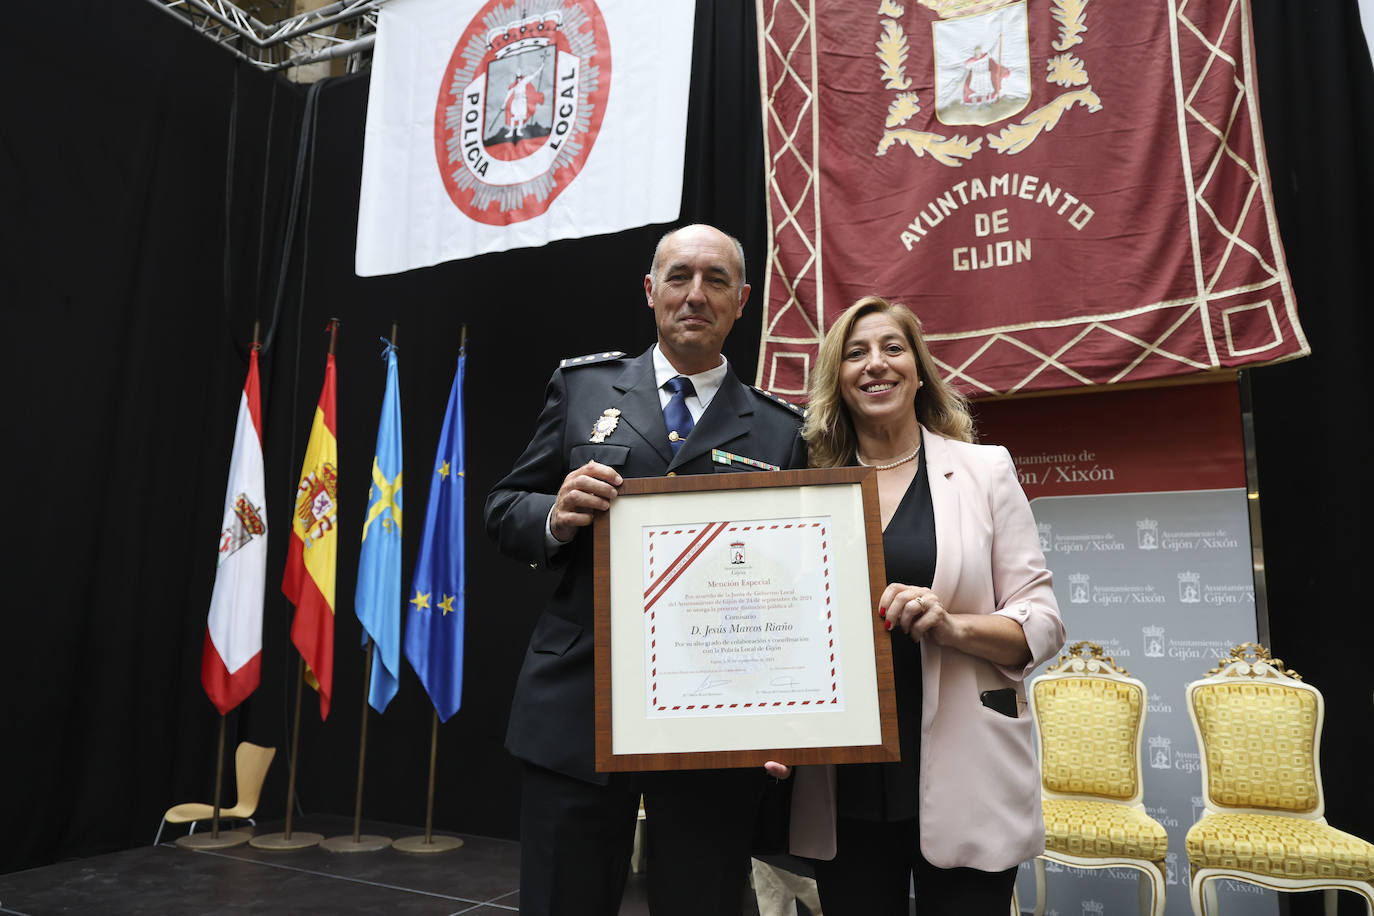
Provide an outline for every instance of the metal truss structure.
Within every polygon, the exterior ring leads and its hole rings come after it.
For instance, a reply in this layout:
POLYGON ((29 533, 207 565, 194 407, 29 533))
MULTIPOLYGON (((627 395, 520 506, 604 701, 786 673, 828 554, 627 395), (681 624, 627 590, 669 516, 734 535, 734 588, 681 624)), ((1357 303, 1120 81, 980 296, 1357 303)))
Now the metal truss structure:
POLYGON ((377 12, 388 0, 343 0, 269 24, 260 21, 230 0, 146 0, 152 4, 186 23, 198 33, 264 71, 281 71, 340 58, 347 58, 347 71, 356 72, 366 68, 375 38, 377 12))

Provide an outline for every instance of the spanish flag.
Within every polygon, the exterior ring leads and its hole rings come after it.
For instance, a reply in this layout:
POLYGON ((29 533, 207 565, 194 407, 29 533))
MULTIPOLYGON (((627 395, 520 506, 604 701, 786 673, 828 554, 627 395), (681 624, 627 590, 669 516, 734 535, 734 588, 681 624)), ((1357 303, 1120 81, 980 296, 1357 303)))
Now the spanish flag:
POLYGON ((319 692, 321 720, 328 717, 332 687, 333 636, 338 537, 338 453, 336 435, 336 364, 332 353, 327 356, 324 383, 309 438, 295 504, 283 588, 286 597, 296 606, 290 637, 307 665, 306 681, 319 692))

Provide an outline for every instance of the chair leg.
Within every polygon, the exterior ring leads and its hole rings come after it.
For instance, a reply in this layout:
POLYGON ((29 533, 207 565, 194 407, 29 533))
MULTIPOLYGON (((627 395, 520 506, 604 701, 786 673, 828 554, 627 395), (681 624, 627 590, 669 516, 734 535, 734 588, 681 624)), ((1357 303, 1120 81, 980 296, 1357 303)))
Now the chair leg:
POLYGON ((1164 916, 1167 901, 1166 896, 1167 883, 1162 863, 1152 863, 1151 867, 1141 869, 1138 878, 1138 905, 1141 916, 1164 916))
POLYGON ((1204 883, 1207 883, 1196 874, 1193 874, 1189 886, 1191 908, 1194 916, 1207 916, 1207 908, 1203 898, 1204 883))
POLYGON ((166 824, 165 817, 160 823, 156 833, 153 845, 155 846, 159 844, 161 835, 166 824))
POLYGON ((1218 916, 1219 911, 1216 880, 1214 879, 1207 882, 1204 889, 1205 894, 1206 908, 1205 916, 1207 912, 1213 916, 1218 916))
POLYGON ((1337 890, 1333 888, 1324 889, 1324 910, 1325 916, 1337 916, 1338 906, 1337 890))
POLYGON ((1032 861, 1035 875, 1036 899, 1033 916, 1043 916, 1046 904, 1046 892, 1045 863, 1043 858, 1037 857, 1032 861))
POLYGON ((1010 916, 1020 916, 1020 912, 1019 899, 1016 884, 1013 882, 1012 894, 1010 904, 1010 916))

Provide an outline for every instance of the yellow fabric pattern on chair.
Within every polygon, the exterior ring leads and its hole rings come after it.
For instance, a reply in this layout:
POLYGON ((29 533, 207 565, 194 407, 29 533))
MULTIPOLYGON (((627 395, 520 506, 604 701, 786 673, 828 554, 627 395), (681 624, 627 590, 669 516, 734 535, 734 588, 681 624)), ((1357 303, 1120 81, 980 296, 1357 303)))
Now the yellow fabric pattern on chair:
POLYGON ((1164 827, 1147 813, 1143 804, 1140 749, 1146 711, 1147 688, 1103 653, 1102 646, 1083 640, 1069 647, 1059 660, 1031 683, 1028 696, 1038 738, 1046 851, 1034 860, 1036 884, 1035 916, 1045 913, 1047 890, 1045 861, 1052 861, 1082 869, 1128 868, 1137 872, 1141 916, 1164 916, 1168 837, 1164 827))
POLYGON ((1067 794, 1088 794, 1128 800, 1135 794, 1138 777, 1138 728, 1141 721, 1142 691, 1131 684, 1096 678, 1075 678, 1039 681, 1034 688, 1042 740, 1043 755, 1041 759, 1043 786, 1052 792, 1067 794))
POLYGON ((1327 914, 1335 914, 1340 890, 1356 894, 1364 900, 1366 916, 1374 916, 1374 845, 1326 824, 1319 755, 1325 707, 1321 693, 1257 643, 1238 644, 1208 675, 1186 686, 1188 708, 1201 753, 1204 812, 1184 837, 1192 876, 1188 891, 1195 916, 1215 913, 1217 880, 1240 881, 1287 892, 1323 890, 1327 914))
POLYGON ((1167 833, 1159 823, 1140 810, 1114 803, 1071 799, 1046 799, 1042 800, 1047 851, 1083 857, 1129 857, 1161 862, 1165 859, 1168 847, 1167 833))
POLYGON ((1212 814, 1194 825, 1186 835, 1185 844, 1190 863, 1197 868, 1237 869, 1263 876, 1289 878, 1342 878, 1367 881, 1374 880, 1374 844, 1320 822, 1278 815, 1242 814, 1212 814))
POLYGON ((1207 753, 1209 792, 1216 802, 1227 807, 1263 808, 1300 813, 1313 811, 1318 803, 1314 754, 1318 716, 1316 695, 1280 685, 1251 681, 1236 681, 1223 684, 1209 684, 1197 690, 1194 706, 1207 753))

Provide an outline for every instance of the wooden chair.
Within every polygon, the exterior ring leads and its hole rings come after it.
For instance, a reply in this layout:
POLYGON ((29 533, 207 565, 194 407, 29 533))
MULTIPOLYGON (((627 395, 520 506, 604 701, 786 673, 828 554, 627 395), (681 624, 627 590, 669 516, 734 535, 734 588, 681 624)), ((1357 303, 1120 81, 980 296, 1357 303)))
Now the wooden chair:
POLYGON ((1324 718, 1323 695, 1256 643, 1236 645, 1226 660, 1186 688, 1187 705, 1200 748, 1204 814, 1186 835, 1185 844, 1190 863, 1192 908, 1196 916, 1217 912, 1215 879, 1225 878, 1282 891, 1326 890, 1326 914, 1335 916, 1337 890, 1350 890, 1363 897, 1368 915, 1374 916, 1374 845, 1326 824, 1318 750, 1324 718))
MULTIPOLYGON (((235 766, 237 789, 236 804, 231 808, 221 807, 220 816, 222 820, 240 819, 256 825, 251 816, 256 810, 267 771, 275 755, 275 748, 264 747, 245 741, 238 745, 235 756, 235 766)), ((211 819, 213 815, 213 805, 201 803, 184 803, 168 808, 155 836, 154 845, 158 844, 163 828, 168 824, 191 823, 190 833, 194 833, 196 822, 211 819)))
POLYGON ((1167 833, 1161 824, 1146 813, 1143 803, 1141 745, 1148 695, 1145 685, 1122 669, 1095 644, 1083 640, 1070 647, 1046 672, 1032 681, 1029 699, 1039 743, 1046 852, 1034 862, 1037 896, 1034 914, 1041 916, 1045 908, 1045 859, 1082 869, 1125 867, 1138 870, 1140 913, 1162 916, 1165 908, 1167 833))

